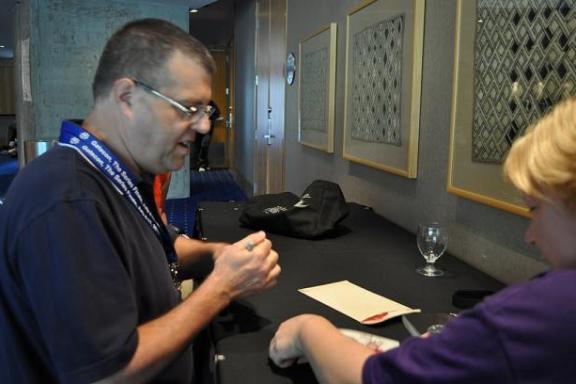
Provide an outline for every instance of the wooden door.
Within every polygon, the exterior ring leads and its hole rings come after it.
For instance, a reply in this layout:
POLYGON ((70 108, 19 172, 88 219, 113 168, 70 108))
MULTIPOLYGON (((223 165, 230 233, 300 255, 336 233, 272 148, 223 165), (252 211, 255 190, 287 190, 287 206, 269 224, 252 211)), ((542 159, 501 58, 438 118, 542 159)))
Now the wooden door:
POLYGON ((236 56, 236 52, 233 40, 228 47, 228 86, 227 90, 228 104, 228 109, 225 116, 225 122, 227 129, 228 135, 227 156, 229 169, 235 167, 234 161, 235 155, 234 151, 235 135, 235 97, 234 99, 235 91, 235 76, 236 56))
POLYGON ((273 193, 282 191, 284 187, 284 83, 284 62, 286 55, 286 0, 259 0, 256 4, 256 86, 256 125, 254 149, 254 194, 273 193))
POLYGON ((216 64, 217 70, 212 80, 212 98, 219 108, 221 117, 216 123, 213 130, 209 156, 210 160, 210 164, 212 168, 225 168, 229 167, 228 149, 229 143, 229 133, 226 122, 229 109, 228 88, 229 80, 228 76, 229 72, 228 65, 228 52, 225 50, 210 50, 216 64))
POLYGON ((16 93, 15 89, 14 66, 14 59, 0 59, 0 114, 6 114, 13 115, 16 111, 16 93))

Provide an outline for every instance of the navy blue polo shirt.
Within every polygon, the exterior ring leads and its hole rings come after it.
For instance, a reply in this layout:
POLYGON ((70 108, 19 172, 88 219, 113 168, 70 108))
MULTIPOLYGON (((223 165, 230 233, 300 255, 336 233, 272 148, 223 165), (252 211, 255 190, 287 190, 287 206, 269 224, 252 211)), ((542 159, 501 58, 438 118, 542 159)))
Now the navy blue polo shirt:
MULTIPOLYGON (((130 361, 138 342, 137 327, 167 312, 181 301, 173 285, 163 248, 155 234, 133 206, 109 184, 108 180, 72 149, 57 146, 23 168, 13 182, 0 209, 0 382, 43 382, 85 383, 104 378, 120 370, 130 361)), ((189 346, 154 382, 189 383, 192 379, 192 352, 189 346)), ((149 207, 154 207, 151 180, 140 180, 138 186, 149 207)))

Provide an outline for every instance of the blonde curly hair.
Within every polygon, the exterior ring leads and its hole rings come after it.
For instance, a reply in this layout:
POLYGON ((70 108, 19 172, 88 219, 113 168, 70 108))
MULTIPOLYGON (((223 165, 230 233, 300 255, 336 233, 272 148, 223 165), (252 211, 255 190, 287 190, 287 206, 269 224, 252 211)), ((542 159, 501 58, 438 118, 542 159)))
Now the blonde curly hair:
POLYGON ((576 211, 576 97, 571 97, 558 104, 553 110, 527 129, 526 133, 513 144, 504 164, 504 171, 506 176, 513 184, 517 188, 526 195, 542 200, 549 201, 551 197, 559 198, 569 209, 576 211))

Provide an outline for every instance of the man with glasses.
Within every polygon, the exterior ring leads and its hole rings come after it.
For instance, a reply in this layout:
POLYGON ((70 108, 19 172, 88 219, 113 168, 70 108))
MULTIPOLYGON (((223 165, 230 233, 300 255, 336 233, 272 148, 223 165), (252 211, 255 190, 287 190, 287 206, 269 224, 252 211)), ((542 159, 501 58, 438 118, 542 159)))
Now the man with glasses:
POLYGON ((176 26, 161 20, 147 19, 129 23, 113 35, 104 49, 93 83, 94 107, 81 125, 66 120, 62 125, 59 145, 22 169, 12 184, 0 210, 0 382, 42 382, 85 383, 98 381, 190 383, 193 379, 191 342, 213 317, 234 299, 272 287, 280 271, 277 254, 263 232, 254 233, 234 244, 204 244, 205 252, 214 256, 214 269, 201 285, 184 301, 179 300, 178 284, 192 256, 172 241, 155 208, 151 183, 153 175, 173 171, 182 167, 196 132, 206 132, 209 127, 211 85, 214 63, 205 47, 176 26))

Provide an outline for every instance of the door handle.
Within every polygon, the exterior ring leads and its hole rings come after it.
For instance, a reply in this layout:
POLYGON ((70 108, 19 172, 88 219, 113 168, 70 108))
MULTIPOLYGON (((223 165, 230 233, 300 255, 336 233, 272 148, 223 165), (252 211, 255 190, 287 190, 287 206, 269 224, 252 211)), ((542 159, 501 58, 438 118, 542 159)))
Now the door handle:
POLYGON ((266 134, 265 133, 264 137, 267 141, 267 145, 272 145, 272 138, 273 140, 276 136, 270 133, 266 134))
POLYGON ((267 134, 264 135, 264 137, 267 141, 267 145, 272 145, 272 139, 276 137, 272 133, 272 119, 269 117, 268 119, 267 134))
POLYGON ((233 116, 231 111, 228 115, 228 118, 226 120, 226 128, 231 128, 232 126, 233 120, 233 116))

